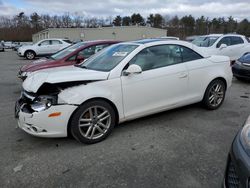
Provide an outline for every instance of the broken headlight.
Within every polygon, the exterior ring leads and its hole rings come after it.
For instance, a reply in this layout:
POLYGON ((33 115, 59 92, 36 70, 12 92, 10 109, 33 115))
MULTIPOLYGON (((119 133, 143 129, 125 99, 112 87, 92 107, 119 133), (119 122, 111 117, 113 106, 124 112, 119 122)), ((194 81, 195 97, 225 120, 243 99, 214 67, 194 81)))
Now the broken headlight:
POLYGON ((31 109, 37 112, 43 111, 49 108, 53 105, 57 104, 57 96, 41 95, 43 96, 36 97, 31 105, 31 109))

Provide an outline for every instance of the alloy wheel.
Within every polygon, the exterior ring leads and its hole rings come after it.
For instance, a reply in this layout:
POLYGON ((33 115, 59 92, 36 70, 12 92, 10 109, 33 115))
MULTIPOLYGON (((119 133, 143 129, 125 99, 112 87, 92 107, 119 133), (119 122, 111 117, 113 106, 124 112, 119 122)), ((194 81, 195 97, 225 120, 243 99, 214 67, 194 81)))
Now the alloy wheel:
POLYGON ((27 55, 26 55, 28 59, 34 59, 34 53, 30 52, 27 52, 27 55))
POLYGON ((78 123, 78 127, 81 134, 84 137, 92 140, 97 139, 101 137, 106 133, 109 128, 111 124, 111 115, 107 109, 103 107, 99 106, 92 106, 85 110, 82 115, 81 115, 78 123))
POLYGON ((223 100, 225 93, 222 85, 220 85, 222 84, 218 82, 214 84, 211 88, 209 94, 209 103, 214 107, 216 107, 220 105, 223 100))

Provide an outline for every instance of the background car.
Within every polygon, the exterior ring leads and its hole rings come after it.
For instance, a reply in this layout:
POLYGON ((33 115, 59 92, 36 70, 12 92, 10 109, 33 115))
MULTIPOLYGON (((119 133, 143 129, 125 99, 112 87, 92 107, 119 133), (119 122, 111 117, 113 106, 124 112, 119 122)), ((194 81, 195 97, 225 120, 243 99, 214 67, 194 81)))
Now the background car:
POLYGON ((23 83, 23 88, 22 97, 17 101, 16 108, 16 116, 18 120, 19 127, 28 133, 36 136, 47 137, 64 137, 71 133, 79 142, 91 144, 101 141, 107 137, 111 132, 115 124, 159 112, 202 101, 205 107, 210 110, 214 110, 220 107, 224 100, 227 88, 231 87, 232 75, 231 68, 229 62, 229 58, 224 56, 212 56, 208 57, 200 53, 198 48, 187 42, 175 40, 163 40, 151 39, 115 44, 103 50, 90 58, 85 62, 77 66, 58 67, 53 69, 45 69, 31 74, 23 83))
POLYGON ((3 42, 0 42, 0 51, 3 51, 1 52, 5 51, 4 44, 3 42))
POLYGON ((3 43, 5 44, 4 45, 5 49, 11 49, 13 45, 13 42, 11 41, 7 41, 3 43))
POLYGON ((26 65, 21 68, 17 76, 23 80, 31 73, 39 70, 57 67, 63 66, 67 66, 77 64, 88 58, 104 48, 108 46, 119 42, 120 41, 115 41, 103 40, 101 41, 94 41, 80 42, 70 46, 58 52, 53 55, 46 58, 37 60, 30 63, 26 65))
POLYGON ((23 45, 19 42, 14 42, 12 46, 12 50, 15 51, 16 51, 23 45))
POLYGON ((233 64, 232 69, 233 74, 237 79, 242 80, 250 80, 250 52, 245 54, 241 57, 233 64))
POLYGON ((224 188, 248 188, 250 185, 250 178, 249 180, 250 174, 250 116, 249 116, 245 123, 243 127, 238 133, 234 139, 228 156, 226 168, 224 178, 224 188))
POLYGON ((68 39, 44 39, 32 45, 26 45, 19 48, 17 54, 21 57, 25 57, 30 60, 35 58, 35 57, 52 55, 53 54, 62 49, 67 47, 72 44, 71 43, 68 39))
POLYGON ((206 53, 212 55, 224 55, 229 57, 232 63, 239 58, 244 54, 248 52, 250 52, 250 46, 249 39, 246 37, 242 35, 234 34, 225 34, 227 35, 219 34, 211 34, 209 35, 201 36, 192 41, 192 43, 200 47, 206 53))

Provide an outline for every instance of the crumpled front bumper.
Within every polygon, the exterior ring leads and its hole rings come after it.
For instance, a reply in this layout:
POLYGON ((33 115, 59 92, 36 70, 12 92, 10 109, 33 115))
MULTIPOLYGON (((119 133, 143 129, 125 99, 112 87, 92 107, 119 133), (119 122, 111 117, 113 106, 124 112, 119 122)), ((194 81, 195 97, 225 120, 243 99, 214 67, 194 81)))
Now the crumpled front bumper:
POLYGON ((67 135, 67 128, 69 120, 72 114, 77 107, 78 106, 65 104, 61 105, 55 105, 46 110, 38 112, 33 112, 31 113, 26 110, 24 105, 22 105, 18 107, 18 102, 17 102, 15 110, 15 114, 17 119, 18 119, 18 127, 25 131, 26 132, 32 135, 40 137, 66 137, 67 135), (60 115, 58 116, 53 116, 51 117, 49 116, 54 113, 60 113, 60 115))

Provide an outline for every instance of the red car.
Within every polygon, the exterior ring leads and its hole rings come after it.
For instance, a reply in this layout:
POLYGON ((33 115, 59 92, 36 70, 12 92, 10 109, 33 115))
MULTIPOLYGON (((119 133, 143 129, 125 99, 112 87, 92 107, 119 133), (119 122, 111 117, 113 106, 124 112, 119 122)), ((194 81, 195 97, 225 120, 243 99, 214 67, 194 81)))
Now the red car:
POLYGON ((94 54, 99 51, 106 47, 116 43, 119 43, 121 41, 107 41, 104 40, 100 41, 92 41, 80 42, 70 46, 60 51, 49 57, 39 59, 21 67, 20 72, 19 70, 18 76, 20 79, 25 80, 28 75, 32 72, 38 71, 38 70, 57 67, 64 66, 68 66, 80 63, 94 54))

